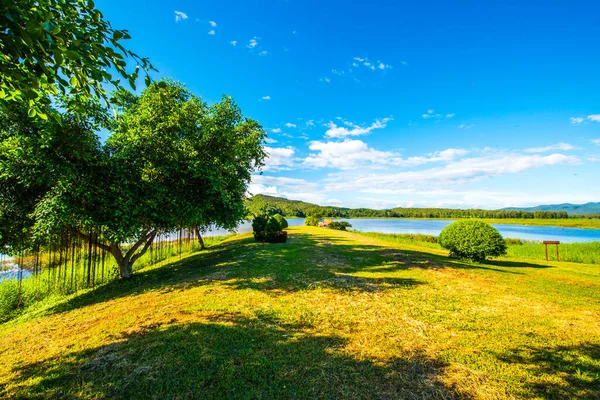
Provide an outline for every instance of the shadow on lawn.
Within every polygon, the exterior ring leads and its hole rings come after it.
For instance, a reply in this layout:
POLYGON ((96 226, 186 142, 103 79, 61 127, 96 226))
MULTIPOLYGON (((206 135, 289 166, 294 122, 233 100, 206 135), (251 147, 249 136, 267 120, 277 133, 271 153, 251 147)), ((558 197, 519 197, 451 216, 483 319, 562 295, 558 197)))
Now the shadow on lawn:
POLYGON ((235 288, 291 292, 317 288, 330 288, 335 290, 372 292, 394 288, 411 288, 425 283, 415 279, 395 276, 386 276, 385 274, 415 268, 434 269, 438 268, 481 269, 502 273, 520 274, 512 268, 539 268, 539 265, 496 260, 487 265, 466 263, 449 257, 415 251, 368 245, 359 245, 342 237, 325 232, 317 235, 291 233, 287 244, 274 244, 256 243, 252 237, 221 243, 207 251, 188 256, 157 268, 152 268, 136 272, 130 281, 116 281, 82 294, 51 309, 48 313, 59 313, 92 304, 153 290, 177 291, 217 281, 235 288))
POLYGON ((497 355, 498 359, 504 362, 520 365, 524 369, 532 371, 528 376, 536 378, 532 381, 525 382, 528 389, 537 397, 548 399, 600 399, 600 345, 592 342, 571 346, 557 346, 540 348, 534 347, 524 347, 513 350, 507 354, 497 355))
POLYGON ((455 388, 444 385, 438 378, 446 366, 415 350, 403 357, 376 363, 370 360, 355 358, 344 351, 346 341, 342 337, 313 334, 308 326, 288 325, 267 317, 248 319, 233 315, 214 318, 204 323, 180 323, 175 321, 162 325, 143 326, 126 332, 111 344, 79 352, 67 353, 57 358, 51 358, 35 363, 15 366, 14 387, 0 387, 0 397, 29 398, 121 398, 125 399, 148 398, 328 398, 332 399, 387 398, 465 398, 464 392, 460 397, 455 388))

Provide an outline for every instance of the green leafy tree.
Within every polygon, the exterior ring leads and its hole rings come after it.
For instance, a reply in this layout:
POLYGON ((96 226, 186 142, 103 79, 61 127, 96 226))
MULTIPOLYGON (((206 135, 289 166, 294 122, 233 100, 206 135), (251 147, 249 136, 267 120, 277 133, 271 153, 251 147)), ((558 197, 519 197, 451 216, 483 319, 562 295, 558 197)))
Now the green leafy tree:
POLYGON ((264 129, 255 121, 245 118, 230 97, 224 97, 221 102, 209 107, 178 83, 170 81, 152 85, 139 96, 121 96, 119 116, 112 122, 101 107, 87 107, 88 114, 62 114, 60 123, 50 120, 31 119, 24 108, 2 115, 0 158, 0 252, 12 252, 33 247, 38 242, 52 233, 72 231, 112 254, 119 265, 121 278, 130 278, 136 260, 144 254, 159 233, 172 232, 181 228, 204 228, 212 225, 232 230, 245 216, 244 199, 252 172, 263 165, 265 155, 261 145, 265 136, 264 129), (112 132, 106 143, 101 144, 96 133, 100 126, 109 127, 112 132), (18 111, 19 119, 12 118, 18 111))
POLYGON ((27 108, 29 116, 47 118, 49 109, 43 107, 51 104, 49 96, 68 95, 76 97, 78 101, 72 104, 82 107, 88 99, 94 97, 108 101, 105 84, 121 89, 121 78, 134 90, 140 69, 145 72, 146 84, 151 83, 147 72, 154 69, 147 58, 142 58, 124 47, 122 42, 131 38, 126 30, 115 30, 96 7, 92 0, 17 0, 19 1, 0 1, 0 100, 0 104, 18 101, 27 108), (127 69, 127 59, 133 59, 136 69, 127 69))
POLYGON ((456 221, 446 227, 441 233, 438 240, 441 246, 449 250, 451 256, 482 262, 489 257, 496 257, 506 254, 507 247, 505 242, 499 232, 491 226, 483 222, 474 220, 456 221))
POLYGON ((312 215, 305 218, 305 225, 310 226, 318 226, 320 222, 321 218, 320 217, 315 215, 312 215))

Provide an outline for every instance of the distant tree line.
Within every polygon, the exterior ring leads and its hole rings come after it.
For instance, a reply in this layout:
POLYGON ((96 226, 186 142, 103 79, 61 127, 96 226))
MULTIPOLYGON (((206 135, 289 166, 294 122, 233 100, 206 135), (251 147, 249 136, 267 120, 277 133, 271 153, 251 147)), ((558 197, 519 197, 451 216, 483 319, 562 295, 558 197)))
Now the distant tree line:
POLYGON ((288 217, 302 217, 313 216, 337 218, 440 218, 444 219, 465 218, 487 218, 508 219, 512 218, 541 219, 565 219, 570 217, 565 211, 541 211, 531 212, 511 210, 454 209, 442 208, 397 208, 378 210, 363 208, 352 209, 343 207, 321 206, 301 201, 287 199, 264 195, 257 195, 246 200, 246 206, 250 213, 266 212, 271 215, 278 214, 288 217))

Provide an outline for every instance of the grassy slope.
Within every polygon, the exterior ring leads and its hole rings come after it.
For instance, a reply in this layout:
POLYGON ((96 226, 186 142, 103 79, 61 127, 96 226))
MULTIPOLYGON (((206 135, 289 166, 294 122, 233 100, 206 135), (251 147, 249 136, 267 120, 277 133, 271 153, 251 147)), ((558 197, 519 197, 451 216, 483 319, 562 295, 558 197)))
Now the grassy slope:
POLYGON ((290 239, 286 245, 255 244, 247 234, 227 241, 205 252, 144 269, 130 282, 117 282, 0 326, 0 397, 175 398, 444 398, 454 397, 497 398, 597 398, 600 390, 600 272, 597 266, 565 263, 526 263, 503 259, 486 265, 470 265, 447 259, 441 250, 385 242, 351 233, 301 227, 289 229, 290 239))

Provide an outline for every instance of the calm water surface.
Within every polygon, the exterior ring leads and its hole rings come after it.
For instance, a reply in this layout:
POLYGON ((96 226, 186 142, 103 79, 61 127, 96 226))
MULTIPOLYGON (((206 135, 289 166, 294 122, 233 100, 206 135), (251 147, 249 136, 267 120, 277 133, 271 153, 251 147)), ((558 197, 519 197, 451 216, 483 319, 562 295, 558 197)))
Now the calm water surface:
MULTIPOLYGON (((493 224, 503 237, 533 240, 557 240, 565 243, 578 242, 587 242, 600 241, 600 229, 565 228, 559 227, 517 225, 511 224, 493 224)), ((340 219, 350 223, 353 230, 368 232, 395 233, 419 233, 437 236, 445 227, 455 221, 451 220, 389 219, 340 219)), ((237 233, 252 232, 251 223, 245 222, 238 227, 237 233)), ((304 225, 304 219, 298 218, 287 220, 290 226, 304 225)), ((216 230, 206 234, 211 235, 223 235, 229 233, 222 230, 216 230)))

